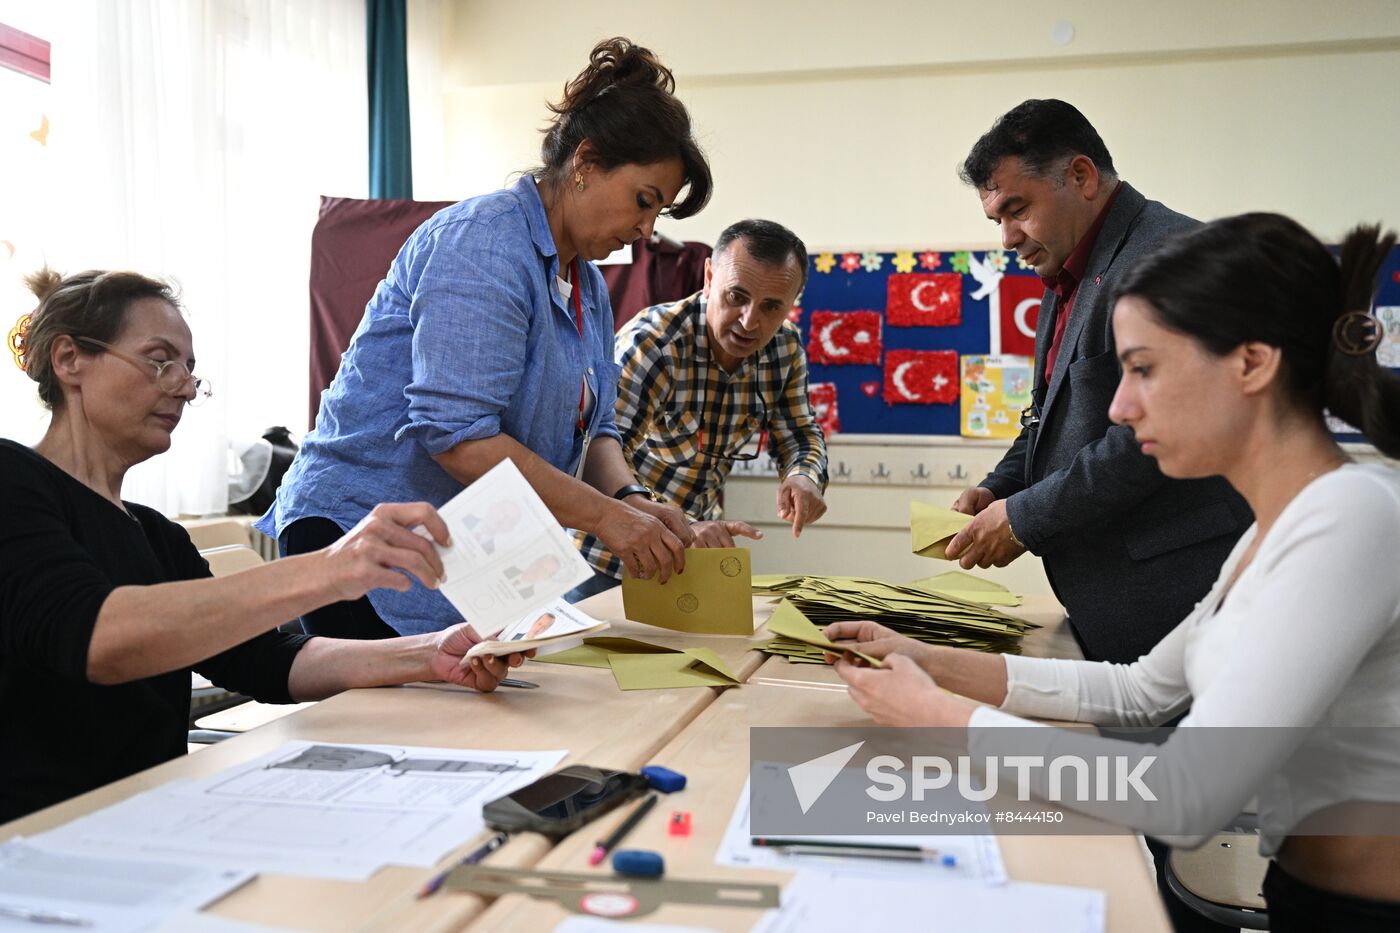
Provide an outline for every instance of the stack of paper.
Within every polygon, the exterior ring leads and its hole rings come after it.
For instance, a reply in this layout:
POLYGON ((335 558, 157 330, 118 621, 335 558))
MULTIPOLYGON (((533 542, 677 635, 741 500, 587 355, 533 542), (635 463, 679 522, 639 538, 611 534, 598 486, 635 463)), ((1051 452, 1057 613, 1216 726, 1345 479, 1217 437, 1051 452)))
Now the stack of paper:
MULTIPOLYGON (((755 592, 784 596, 797 610, 819 628, 836 621, 869 619, 922 642, 993 652, 1020 653, 1020 638, 1035 624, 1008 616, 990 607, 992 601, 1008 604, 1014 598, 996 585, 962 574, 952 573, 911 584, 897 584, 865 578, 792 575, 754 577, 755 592)), ((778 637, 760 646, 766 653, 782 655, 798 663, 820 663, 822 649, 790 638, 778 637)))
POLYGON ((585 639, 581 646, 536 659, 543 662, 611 669, 619 688, 623 690, 711 686, 726 687, 739 685, 740 680, 714 651, 704 648, 675 649, 622 637, 596 637, 585 639))

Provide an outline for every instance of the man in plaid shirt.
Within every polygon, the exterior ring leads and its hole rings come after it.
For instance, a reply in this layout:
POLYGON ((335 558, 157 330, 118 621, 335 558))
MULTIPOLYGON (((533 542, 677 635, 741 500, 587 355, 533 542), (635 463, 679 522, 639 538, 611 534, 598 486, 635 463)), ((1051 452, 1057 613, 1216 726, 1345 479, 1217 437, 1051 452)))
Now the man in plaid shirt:
MULTIPOLYGON (((615 416, 625 452, 640 482, 618 491, 619 496, 649 494, 684 511, 693 523, 697 547, 731 547, 735 535, 759 539, 763 534, 745 522, 722 519, 719 493, 735 462, 760 456, 766 439, 783 477, 777 492, 777 515, 792 526, 794 537, 826 511, 823 495, 827 481, 826 441, 809 402, 807 364, 798 329, 787 317, 806 283, 808 257, 803 242, 782 225, 766 220, 743 220, 723 231, 705 268, 704 290, 677 302, 646 308, 624 326, 615 337, 615 359, 622 368, 615 416), (744 450, 758 434, 758 453, 744 450)), ((573 601, 617 585, 624 566, 596 537, 575 530, 576 543, 597 574, 568 595, 573 601)))

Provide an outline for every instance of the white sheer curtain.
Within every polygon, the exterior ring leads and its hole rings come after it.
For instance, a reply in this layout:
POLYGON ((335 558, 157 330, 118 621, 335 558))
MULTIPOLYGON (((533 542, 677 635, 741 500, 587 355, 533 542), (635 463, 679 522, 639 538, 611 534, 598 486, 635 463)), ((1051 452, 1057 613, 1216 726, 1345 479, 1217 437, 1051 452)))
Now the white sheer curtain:
POLYGON ((42 237, 47 261, 64 272, 93 267, 122 267, 173 278, 180 284, 194 335, 199 374, 213 379, 215 398, 187 412, 169 452, 130 471, 123 495, 171 514, 211 514, 226 509, 226 456, 228 436, 254 436, 273 423, 304 429, 307 385, 309 239, 321 194, 364 196, 367 169, 364 0, 69 0, 54 23, 51 149, 55 185, 42 237))

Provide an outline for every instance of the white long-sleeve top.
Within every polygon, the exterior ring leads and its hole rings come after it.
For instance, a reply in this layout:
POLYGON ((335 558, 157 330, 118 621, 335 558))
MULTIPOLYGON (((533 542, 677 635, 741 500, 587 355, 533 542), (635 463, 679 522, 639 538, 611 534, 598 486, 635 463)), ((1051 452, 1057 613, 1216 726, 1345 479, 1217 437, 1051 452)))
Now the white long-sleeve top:
POLYGON ((1347 727, 1400 727, 1400 474, 1384 466, 1347 464, 1312 481, 1288 504, 1228 594, 1224 590, 1259 529, 1248 529, 1228 558, 1214 587, 1183 622, 1149 653, 1130 665, 1006 656, 1009 693, 1000 708, 980 707, 971 718, 970 749, 974 755, 1094 755, 1141 754, 1143 745, 1046 727, 1012 733, 980 727, 1034 725, 1011 714, 1112 725, 1157 725, 1190 708, 1179 729, 1155 751, 1152 786, 1162 803, 1121 804, 1067 803, 1072 809, 1113 819, 1178 845, 1199 845, 1230 820, 1252 796, 1258 796, 1262 854, 1274 854, 1289 831, 1309 814, 1344 801, 1400 802, 1400 728, 1348 734, 1347 727), (1243 740, 1229 732, 1228 750, 1192 742, 1191 729, 1201 727, 1262 727, 1243 740))

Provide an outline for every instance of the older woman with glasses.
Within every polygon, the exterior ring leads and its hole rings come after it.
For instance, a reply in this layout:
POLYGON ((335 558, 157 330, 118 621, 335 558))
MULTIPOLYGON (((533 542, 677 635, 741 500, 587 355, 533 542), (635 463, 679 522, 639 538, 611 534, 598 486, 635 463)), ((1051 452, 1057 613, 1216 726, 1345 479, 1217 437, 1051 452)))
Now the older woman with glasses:
POLYGON ((121 500, 122 480, 129 467, 167 450, 185 407, 211 395, 209 381, 196 376, 191 335, 168 284, 132 273, 92 271, 63 278, 47 270, 30 279, 41 304, 12 331, 11 350, 53 414, 46 433, 33 449, 0 438, 0 707, 0 823, 13 819, 184 753, 191 668, 219 685, 271 703, 315 699, 352 687, 442 679, 488 692, 521 656, 464 662, 465 652, 480 639, 469 626, 382 642, 349 642, 275 632, 276 626, 325 603, 357 598, 373 587, 407 589, 412 577, 434 588, 444 571, 432 544, 410 529, 419 524, 445 545, 449 532, 433 508, 423 502, 378 507, 332 547, 216 580, 183 529, 151 509, 121 500), (74 721, 85 726, 81 744, 65 736, 74 721))

